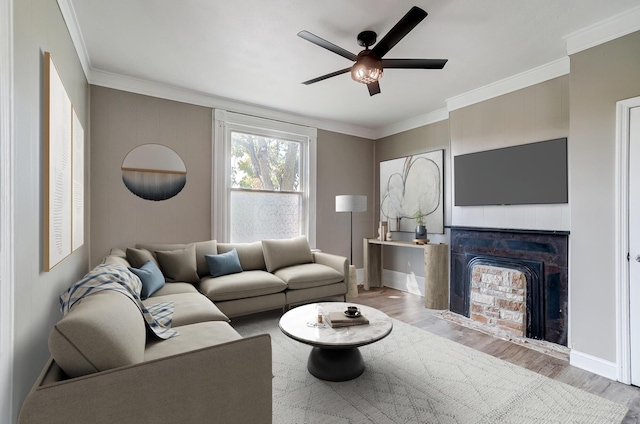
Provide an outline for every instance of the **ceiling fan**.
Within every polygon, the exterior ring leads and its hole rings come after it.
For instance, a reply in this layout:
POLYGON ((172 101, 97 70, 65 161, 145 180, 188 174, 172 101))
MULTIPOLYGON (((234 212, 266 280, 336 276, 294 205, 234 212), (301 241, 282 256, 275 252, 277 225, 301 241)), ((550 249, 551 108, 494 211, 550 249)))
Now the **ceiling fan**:
POLYGON ((319 46, 355 62, 352 66, 301 83, 308 85, 339 75, 350 72, 353 80, 366 84, 371 96, 380 93, 379 81, 385 68, 418 69, 442 69, 446 63, 448 59, 383 59, 384 55, 388 53, 393 47, 427 16, 427 12, 418 7, 414 6, 409 11, 372 49, 368 48, 376 43, 377 34, 373 31, 368 30, 360 32, 357 37, 358 44, 366 48, 356 55, 305 30, 299 32, 298 36, 319 46))

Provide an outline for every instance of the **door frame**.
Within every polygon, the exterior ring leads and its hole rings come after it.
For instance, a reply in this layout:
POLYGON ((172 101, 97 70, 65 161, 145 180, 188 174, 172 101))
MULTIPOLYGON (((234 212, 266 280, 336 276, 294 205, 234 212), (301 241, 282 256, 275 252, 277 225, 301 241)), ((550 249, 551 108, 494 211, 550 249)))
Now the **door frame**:
POLYGON ((617 351, 616 355, 617 369, 617 380, 626 384, 631 384, 630 320, 629 233, 629 148, 630 144, 629 123, 630 110, 635 107, 640 107, 640 96, 616 102, 616 179, 615 183, 616 209, 615 230, 617 237, 615 252, 616 270, 615 276, 616 282, 616 329, 617 351))
POLYGON ((0 381, 0 422, 13 422, 13 375, 14 353, 14 316, 13 312, 14 296, 14 236, 13 232, 14 202, 13 172, 14 166, 13 154, 15 145, 13 127, 13 0, 0 0, 0 136, 0 160, 2 164, 0 171, 0 374, 4 376, 0 381))

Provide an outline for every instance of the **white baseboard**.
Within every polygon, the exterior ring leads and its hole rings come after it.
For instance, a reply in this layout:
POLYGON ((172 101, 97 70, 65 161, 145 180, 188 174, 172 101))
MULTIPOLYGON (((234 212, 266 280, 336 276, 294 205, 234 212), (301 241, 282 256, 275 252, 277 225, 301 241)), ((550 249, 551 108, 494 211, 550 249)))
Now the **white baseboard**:
POLYGON ((384 269, 382 273, 382 280, 383 285, 389 287, 402 291, 418 295, 424 297, 424 277, 418 276, 401 272, 384 269))
POLYGON ((617 380, 618 371, 616 363, 604 360, 600 358, 584 353, 576 351, 572 349, 570 353, 570 365, 574 366, 593 373, 615 381, 617 380))

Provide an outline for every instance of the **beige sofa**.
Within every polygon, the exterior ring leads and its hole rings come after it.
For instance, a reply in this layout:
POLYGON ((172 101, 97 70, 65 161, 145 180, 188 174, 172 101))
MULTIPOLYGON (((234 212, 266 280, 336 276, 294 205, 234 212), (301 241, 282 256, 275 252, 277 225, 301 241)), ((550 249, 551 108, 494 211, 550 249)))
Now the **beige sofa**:
POLYGON ((345 297, 348 289, 349 265, 348 258, 323 252, 312 251, 305 236, 282 240, 265 240, 252 243, 220 243, 209 241, 185 244, 155 244, 147 243, 137 244, 135 248, 126 249, 126 259, 135 267, 139 267, 149 260, 156 261, 166 275, 185 278, 213 302, 226 316, 234 317, 272 309, 283 308, 315 300, 336 296, 345 297), (208 254, 213 255, 227 253, 235 248, 243 272, 212 278, 204 256, 208 254), (190 263, 190 270, 186 271, 186 258, 191 256, 189 248, 194 249, 196 259, 190 263), (182 273, 172 272, 171 260, 183 265, 182 273), (169 258, 168 252, 182 252, 182 258, 176 253, 169 258))
POLYGON ((19 424, 120 423, 202 423, 206 422, 243 423, 270 423, 272 407, 271 343, 268 335, 243 338, 229 325, 228 318, 189 284, 173 283, 145 301, 151 303, 168 300, 174 302, 173 328, 178 331, 179 336, 166 340, 155 339, 147 334, 143 318, 136 304, 119 292, 104 291, 87 296, 75 304, 69 313, 55 325, 50 334, 49 345, 52 356, 23 404, 19 419, 19 424))
POLYGON ((20 424, 53 423, 205 423, 268 423, 272 417, 272 363, 270 337, 266 335, 243 338, 229 324, 229 317, 291 305, 325 297, 345 294, 347 290, 348 266, 346 258, 319 252, 311 253, 305 238, 244 244, 229 244, 212 241, 184 244, 146 244, 124 251, 114 248, 103 264, 137 268, 143 259, 157 261, 167 282, 142 303, 147 306, 169 301, 174 307, 172 328, 179 333, 177 337, 161 340, 149 335, 138 306, 127 297, 115 291, 102 291, 83 298, 54 326, 49 337, 50 359, 24 402, 19 419, 20 424), (235 248, 243 271, 211 278, 205 256, 228 252, 235 248))

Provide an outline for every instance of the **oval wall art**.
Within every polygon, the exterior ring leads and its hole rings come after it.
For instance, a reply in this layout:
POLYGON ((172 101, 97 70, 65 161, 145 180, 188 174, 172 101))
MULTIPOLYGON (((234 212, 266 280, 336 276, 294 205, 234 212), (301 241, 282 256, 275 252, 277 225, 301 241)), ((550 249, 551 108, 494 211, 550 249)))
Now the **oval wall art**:
POLYGON ((185 187, 187 174, 184 162, 176 152, 165 146, 157 144, 144 144, 133 149, 126 156, 122 165, 122 178, 125 185, 132 193, 146 200, 159 201, 171 198, 178 194, 185 187))

